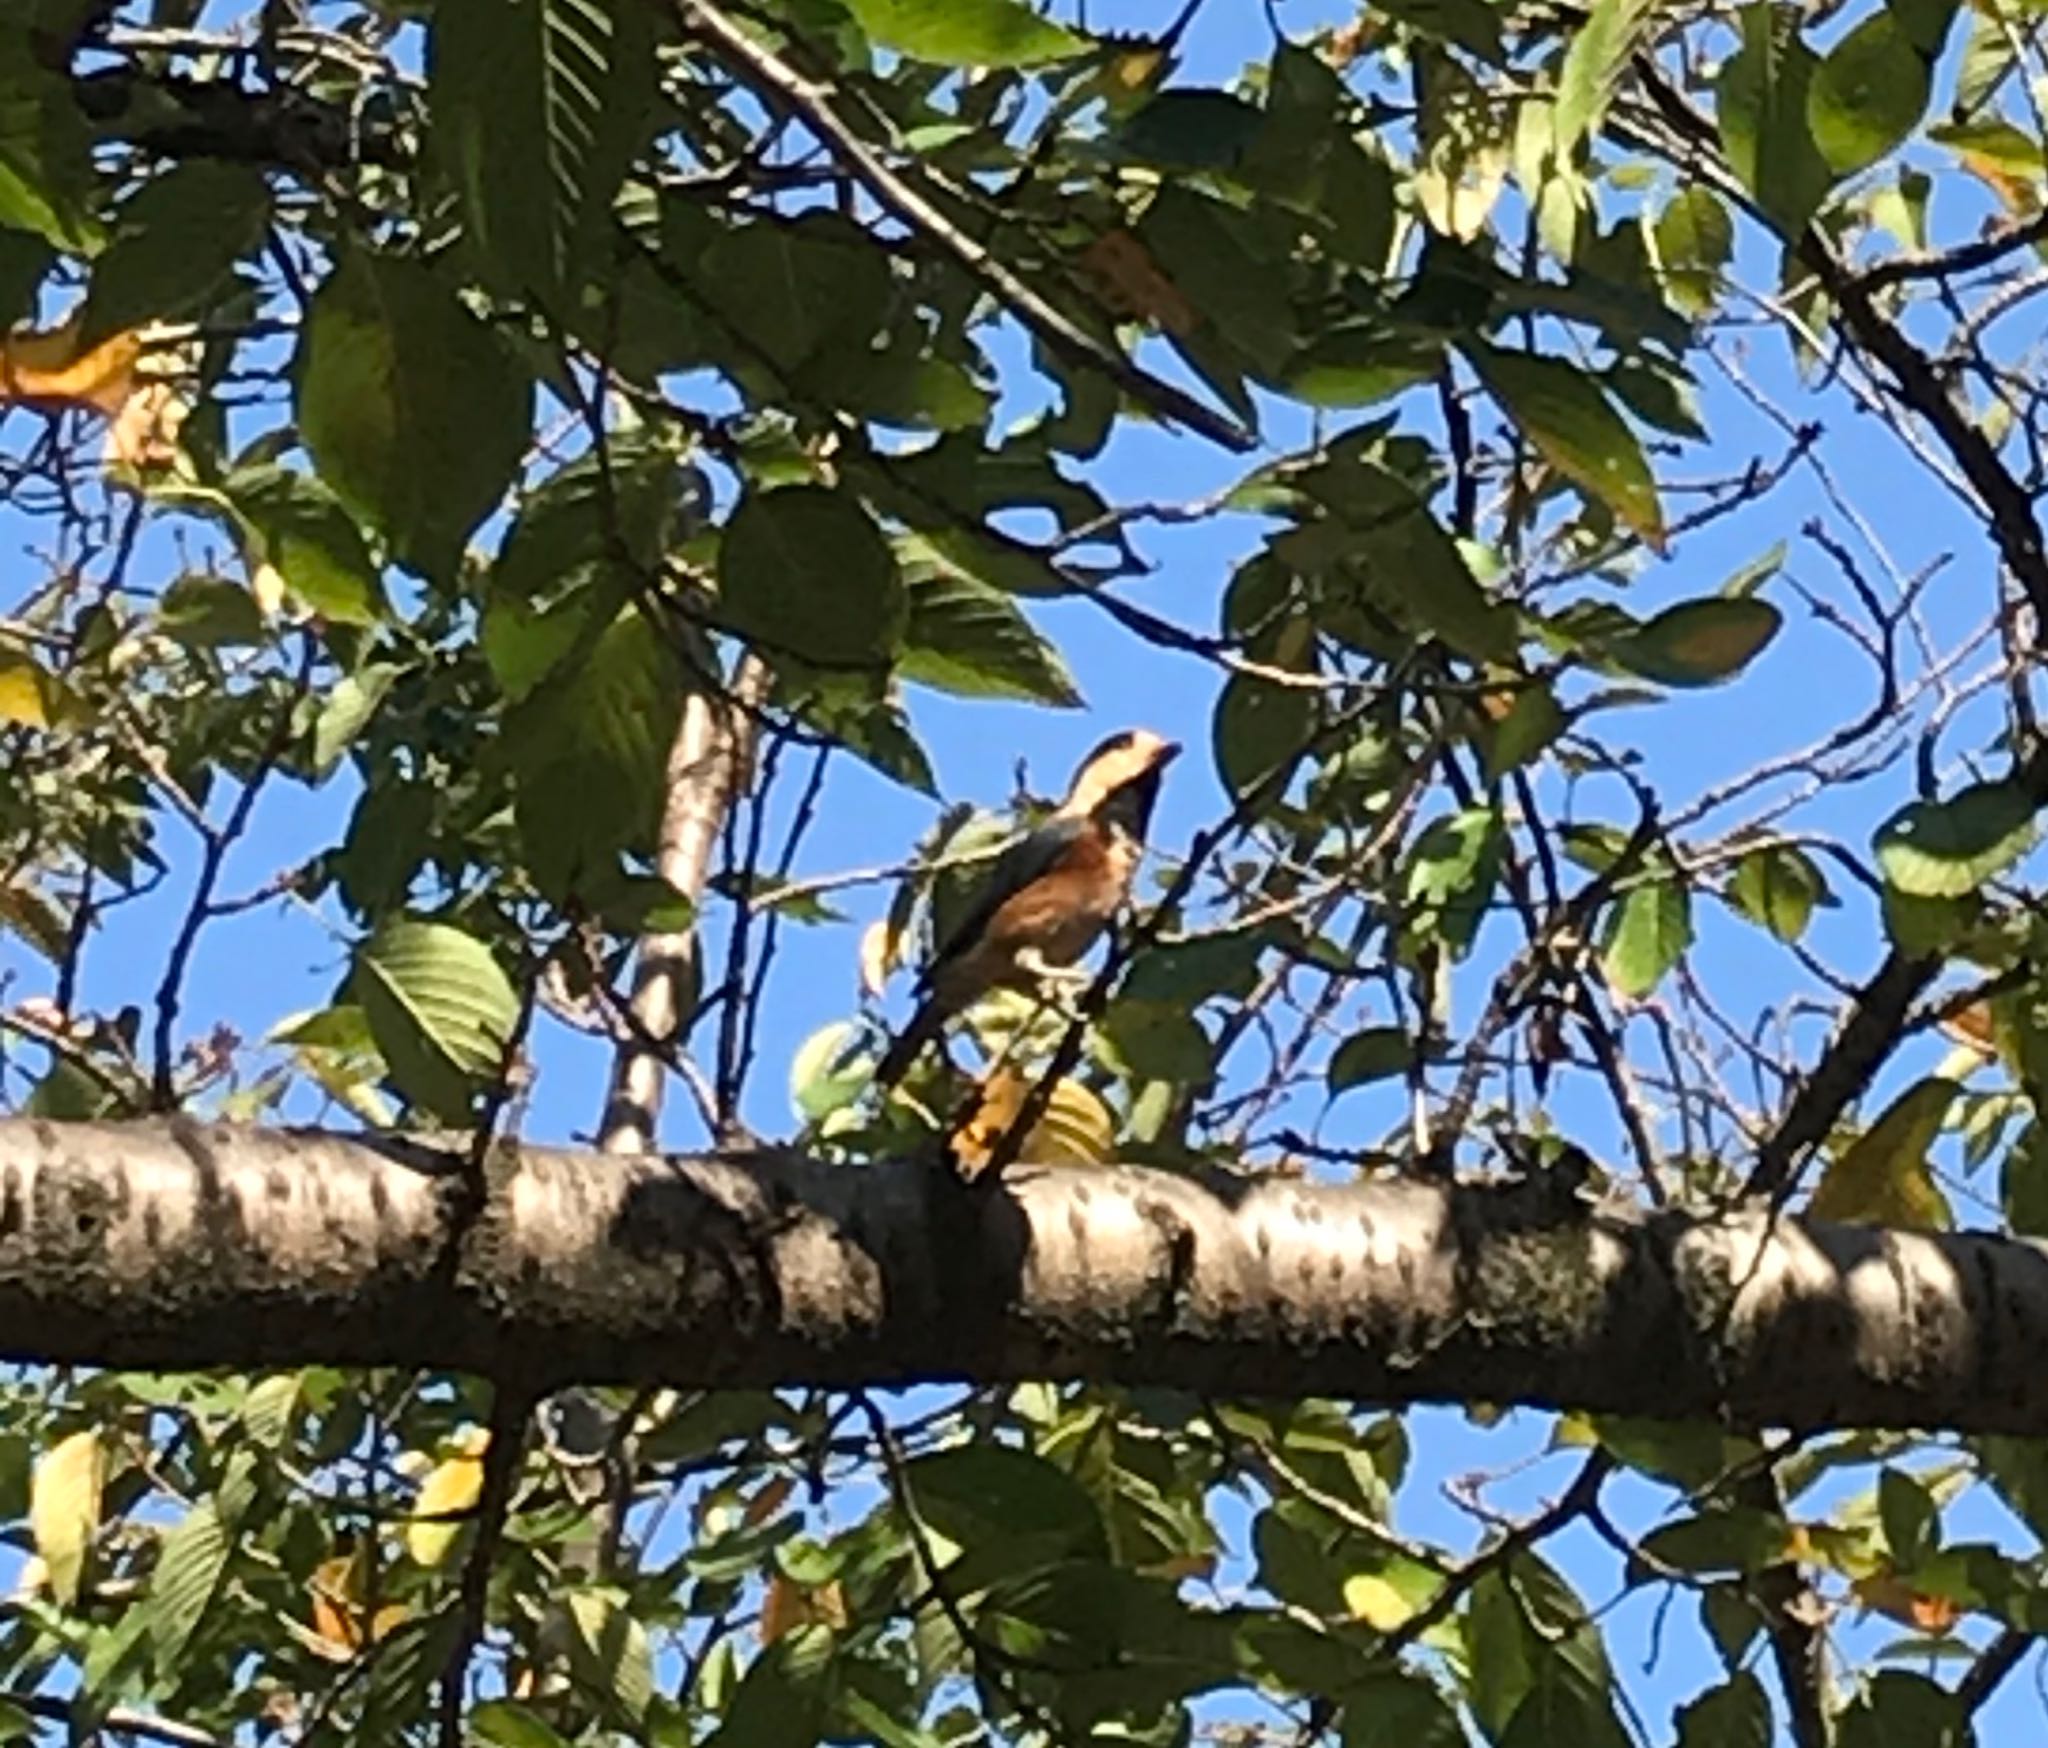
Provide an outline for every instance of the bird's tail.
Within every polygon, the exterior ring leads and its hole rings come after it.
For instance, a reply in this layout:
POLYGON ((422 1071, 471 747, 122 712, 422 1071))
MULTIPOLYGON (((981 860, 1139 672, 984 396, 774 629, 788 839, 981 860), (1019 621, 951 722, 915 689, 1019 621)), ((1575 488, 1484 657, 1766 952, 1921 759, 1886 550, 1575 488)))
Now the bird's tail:
POLYGON ((874 1085, 885 1092, 896 1086, 926 1047, 939 1035, 949 1011, 936 995, 928 995, 886 1051, 874 1075, 874 1085))

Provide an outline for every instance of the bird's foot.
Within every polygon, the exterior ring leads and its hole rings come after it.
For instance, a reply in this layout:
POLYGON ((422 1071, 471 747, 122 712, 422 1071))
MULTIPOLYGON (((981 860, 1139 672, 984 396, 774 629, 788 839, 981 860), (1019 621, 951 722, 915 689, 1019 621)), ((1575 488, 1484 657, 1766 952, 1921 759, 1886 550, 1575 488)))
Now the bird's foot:
POLYGON ((1057 966, 1047 962, 1038 948, 1026 948, 1016 953, 1016 964, 1039 981, 1049 992, 1070 996, 1078 995, 1093 982, 1092 974, 1083 967, 1072 964, 1057 966))

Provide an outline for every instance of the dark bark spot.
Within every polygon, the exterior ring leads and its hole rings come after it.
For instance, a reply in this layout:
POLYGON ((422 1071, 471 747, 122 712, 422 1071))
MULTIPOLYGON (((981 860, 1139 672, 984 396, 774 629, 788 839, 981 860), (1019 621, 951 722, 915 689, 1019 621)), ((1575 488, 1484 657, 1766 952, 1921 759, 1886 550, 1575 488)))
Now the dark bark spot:
POLYGON ((0 1183, 0 1238, 13 1238, 21 1232, 24 1224, 24 1211, 19 1170, 14 1166, 9 1164, 0 1183))
POLYGON ((265 1195, 273 1202, 286 1200, 292 1192, 292 1179, 282 1168, 274 1166, 265 1171, 263 1183, 265 1195))

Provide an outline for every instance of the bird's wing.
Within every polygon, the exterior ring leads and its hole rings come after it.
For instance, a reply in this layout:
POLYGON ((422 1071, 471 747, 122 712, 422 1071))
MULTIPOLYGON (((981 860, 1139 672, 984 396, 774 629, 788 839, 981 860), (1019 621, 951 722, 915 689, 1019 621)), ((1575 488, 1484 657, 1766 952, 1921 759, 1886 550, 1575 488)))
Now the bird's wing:
POLYGON ((1055 815, 1004 851, 975 895, 973 901, 939 945, 925 971, 923 980, 928 983, 936 970, 971 947, 981 938, 1003 902, 1053 870, 1088 828, 1087 820, 1055 815))

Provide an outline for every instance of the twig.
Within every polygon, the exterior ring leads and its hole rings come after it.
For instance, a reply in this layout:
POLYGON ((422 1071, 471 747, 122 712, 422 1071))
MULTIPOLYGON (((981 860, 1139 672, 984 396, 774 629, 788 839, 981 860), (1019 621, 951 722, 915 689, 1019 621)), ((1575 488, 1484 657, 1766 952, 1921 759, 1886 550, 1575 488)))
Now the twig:
POLYGON ((498 1557, 537 1395, 526 1387, 503 1381, 494 1383, 487 1444, 475 1513, 477 1534, 464 1566, 458 1603, 457 1631, 442 1672, 438 1708, 438 1748, 462 1748, 463 1705, 471 1659, 485 1632, 490 1577, 498 1557))

